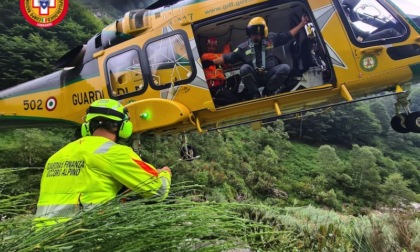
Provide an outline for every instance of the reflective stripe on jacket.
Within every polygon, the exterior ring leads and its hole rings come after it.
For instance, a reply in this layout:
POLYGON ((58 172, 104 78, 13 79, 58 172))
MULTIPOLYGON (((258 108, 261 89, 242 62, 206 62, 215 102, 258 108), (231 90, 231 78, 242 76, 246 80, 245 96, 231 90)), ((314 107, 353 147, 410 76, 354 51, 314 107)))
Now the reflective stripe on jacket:
POLYGON ((89 209, 99 204, 104 203, 116 197, 123 185, 145 198, 157 195, 162 199, 168 195, 171 182, 171 175, 167 170, 159 173, 153 166, 145 162, 129 147, 117 144, 103 137, 97 136, 87 136, 70 143, 52 156, 47 162, 42 176, 40 192, 36 215, 37 219, 41 221, 49 218, 66 219, 74 216, 83 210, 89 209))

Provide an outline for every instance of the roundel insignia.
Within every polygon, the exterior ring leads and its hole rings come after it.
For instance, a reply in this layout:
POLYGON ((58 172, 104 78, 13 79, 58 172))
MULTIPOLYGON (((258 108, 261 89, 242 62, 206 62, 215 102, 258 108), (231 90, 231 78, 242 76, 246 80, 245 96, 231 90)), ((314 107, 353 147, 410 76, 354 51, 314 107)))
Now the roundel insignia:
POLYGON ((378 60, 377 60, 376 56, 375 56, 371 54, 366 54, 368 55, 365 55, 361 58, 360 65, 363 70, 368 72, 372 71, 376 68, 378 64, 378 60))
POLYGON ((47 99, 46 102, 46 107, 47 111, 51 111, 55 109, 57 105, 57 101, 55 97, 51 97, 47 99))
POLYGON ((69 0, 20 0, 20 8, 23 15, 28 22, 33 25, 40 28, 48 28, 56 25, 61 22, 67 13, 69 0))

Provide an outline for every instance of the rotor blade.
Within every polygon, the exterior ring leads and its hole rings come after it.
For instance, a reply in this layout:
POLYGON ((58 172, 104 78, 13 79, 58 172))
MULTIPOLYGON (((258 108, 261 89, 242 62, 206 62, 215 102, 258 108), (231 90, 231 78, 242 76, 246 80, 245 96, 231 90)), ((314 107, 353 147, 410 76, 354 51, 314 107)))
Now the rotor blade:
POLYGON ((167 6, 177 3, 180 0, 159 0, 155 1, 149 1, 152 3, 145 8, 147 9, 155 9, 160 7, 167 6))

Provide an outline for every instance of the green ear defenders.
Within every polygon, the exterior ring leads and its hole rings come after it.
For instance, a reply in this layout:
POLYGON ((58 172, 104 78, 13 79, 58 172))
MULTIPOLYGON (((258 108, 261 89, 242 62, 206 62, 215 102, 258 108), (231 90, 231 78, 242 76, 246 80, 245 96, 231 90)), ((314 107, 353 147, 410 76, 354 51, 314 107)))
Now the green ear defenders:
POLYGON ((112 121, 119 122, 120 125, 117 134, 118 137, 123 138, 128 138, 131 136, 133 128, 132 122, 129 119, 128 110, 124 107, 117 101, 110 99, 102 99, 96 101, 92 103, 90 107, 88 108, 87 113, 85 120, 86 122, 82 124, 81 128, 81 132, 82 136, 89 136, 93 134, 93 130, 90 124, 91 120, 96 117, 106 118, 112 121))
POLYGON ((81 135, 82 137, 89 136, 91 135, 90 126, 89 127, 89 122, 86 122, 82 124, 81 129, 81 135))
POLYGON ((132 122, 130 121, 129 120, 128 113, 127 115, 127 119, 123 120, 120 126, 120 128, 118 132, 118 137, 125 139, 129 138, 132 134, 133 128, 132 122))

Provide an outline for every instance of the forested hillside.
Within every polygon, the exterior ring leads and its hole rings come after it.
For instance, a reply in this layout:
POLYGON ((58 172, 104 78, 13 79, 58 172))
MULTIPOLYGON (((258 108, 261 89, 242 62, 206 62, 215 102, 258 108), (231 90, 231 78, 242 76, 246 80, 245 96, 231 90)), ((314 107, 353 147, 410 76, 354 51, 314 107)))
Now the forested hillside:
MULTIPOLYGON (((146 244, 142 251, 152 251, 157 249, 141 238, 148 228, 141 229, 136 223, 146 218, 139 213, 146 211, 153 211, 152 223, 163 229, 166 236, 192 251, 200 249, 188 243, 197 239, 203 251, 221 251, 227 248, 248 246, 266 251, 404 251, 420 251, 420 243, 418 214, 409 211, 375 216, 371 214, 374 209, 386 212, 393 208, 404 209, 411 202, 420 202, 420 133, 397 134, 390 128, 389 122, 394 112, 394 97, 389 97, 304 113, 296 118, 289 118, 265 124, 261 130, 253 130, 247 125, 202 134, 194 133, 188 135, 189 143, 197 149, 200 158, 190 162, 179 161, 180 136, 142 136, 141 157, 158 167, 168 165, 172 168, 174 188, 171 205, 160 204, 152 210, 145 204, 127 204, 124 222, 117 218, 116 204, 103 207, 114 214, 107 219, 100 214, 101 210, 84 215, 69 225, 45 231, 42 235, 34 235, 28 226, 35 207, 41 170, 17 170, 1 169, 0 178, 0 224, 0 237, 4 242, 0 249, 15 248, 25 236, 26 251, 64 249, 83 250, 82 245, 102 250, 116 248, 119 244, 114 237, 126 242, 135 252, 139 243, 146 244), (194 229, 194 233, 185 228, 186 223, 211 223, 218 215, 220 221, 194 229), (216 240, 215 250, 205 249, 211 243, 216 240), (103 237, 96 237, 94 231, 103 231, 103 237), (18 221, 13 222, 13 216, 25 216, 18 221), (67 237, 64 246, 57 238, 67 237), (40 237, 53 237, 42 243, 40 237), (176 224, 166 227, 171 220, 176 224), (182 230, 175 235, 173 229, 182 230), (229 240, 229 246, 221 246, 229 240), (133 239, 129 234, 138 234, 133 239)), ((39 29, 31 26, 22 18, 17 2, 0 2, 0 68, 0 90, 52 72, 53 62, 73 47, 84 43, 108 22, 130 8, 141 8, 145 1, 110 1, 99 4, 94 1, 71 1, 67 16, 61 24, 51 29, 39 29), (117 6, 119 10, 105 11, 117 6)), ((42 167, 50 155, 72 140, 74 129, 43 128, 5 130, 0 133, 0 168, 23 167, 42 167)), ((410 96, 412 110, 420 110, 420 87, 414 87, 410 96)), ((160 237, 156 232, 149 237, 160 237)))

